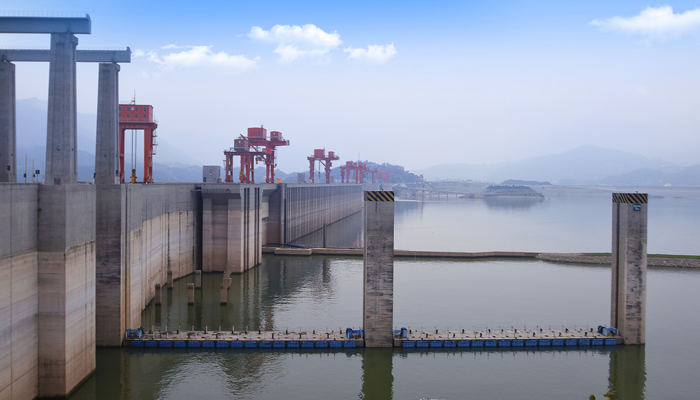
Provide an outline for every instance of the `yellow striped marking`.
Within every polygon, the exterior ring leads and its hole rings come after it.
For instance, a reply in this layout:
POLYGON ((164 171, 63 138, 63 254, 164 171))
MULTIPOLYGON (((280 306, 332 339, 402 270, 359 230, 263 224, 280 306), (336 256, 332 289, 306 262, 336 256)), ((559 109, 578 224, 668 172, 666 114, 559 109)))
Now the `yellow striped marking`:
POLYGON ((613 193, 613 203, 617 203, 640 204, 648 204, 648 194, 644 193, 613 193))
POLYGON ((394 202, 394 191, 365 191, 365 201, 375 201, 390 202, 394 202))

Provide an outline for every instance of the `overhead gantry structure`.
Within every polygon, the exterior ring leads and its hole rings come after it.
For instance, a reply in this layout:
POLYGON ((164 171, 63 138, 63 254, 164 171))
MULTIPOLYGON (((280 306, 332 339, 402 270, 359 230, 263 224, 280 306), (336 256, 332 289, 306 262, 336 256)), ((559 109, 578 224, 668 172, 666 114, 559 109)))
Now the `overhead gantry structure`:
POLYGON ((16 182, 16 125, 15 62, 49 62, 49 84, 46 153, 45 184, 77 183, 76 62, 99 62, 97 137, 95 183, 119 183, 117 149, 117 137, 118 81, 119 63, 130 63, 131 49, 111 51, 107 50, 76 50, 78 42, 75 34, 91 34, 91 21, 88 15, 84 17, 67 18, 39 17, 0 17, 0 33, 51 34, 50 50, 20 49, 0 49, 0 182, 16 182))
POLYGON ((313 156, 306 157, 309 162, 309 183, 315 183, 315 177, 314 179, 315 169, 315 163, 318 162, 319 164, 319 181, 320 179, 320 166, 323 165, 325 172, 325 183, 329 185, 331 176, 332 161, 340 159, 333 151, 329 151, 327 155, 324 149, 314 149, 314 153, 313 156))
POLYGON ((270 131, 269 139, 265 127, 260 127, 252 127, 247 129, 247 136, 240 135, 238 138, 234 139, 234 147, 224 151, 225 159, 225 182, 231 183, 234 181, 233 174, 233 158, 236 156, 240 157, 240 166, 239 179, 240 183, 255 183, 255 176, 254 169, 256 162, 263 162, 266 167, 266 183, 275 183, 276 155, 276 148, 280 146, 287 146, 290 144, 289 140, 284 139, 282 132, 276 131, 270 131))

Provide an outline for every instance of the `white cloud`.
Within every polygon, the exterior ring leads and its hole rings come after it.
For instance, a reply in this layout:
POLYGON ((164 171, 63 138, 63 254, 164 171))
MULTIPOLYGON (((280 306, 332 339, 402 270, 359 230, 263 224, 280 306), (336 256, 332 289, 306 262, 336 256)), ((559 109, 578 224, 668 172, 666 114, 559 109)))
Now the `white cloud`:
POLYGON ((142 57, 146 54, 145 53, 143 50, 139 49, 135 49, 132 53, 132 57, 139 58, 137 57, 142 57))
POLYGON ((348 54, 348 58, 358 60, 379 64, 384 64, 397 53, 397 52, 393 43, 385 45, 370 45, 366 48, 355 48, 349 47, 343 50, 348 54))
POLYGON ((162 67, 167 68, 171 68, 180 67, 184 68, 201 67, 220 67, 239 71, 251 69, 255 67, 259 58, 252 59, 242 55, 232 55, 225 52, 214 52, 211 50, 212 46, 201 45, 199 46, 179 46, 170 44, 162 47, 161 49, 184 49, 186 50, 170 52, 163 54, 153 50, 146 52, 140 51, 139 56, 146 56, 149 61, 162 67))
POLYGON ((332 50, 338 47, 342 42, 338 33, 336 32, 329 33, 313 24, 307 24, 302 26, 296 25, 274 25, 270 30, 266 30, 258 26, 253 26, 248 34, 249 37, 256 40, 278 44, 274 52, 279 55, 280 62, 288 63, 305 56, 316 57, 326 55, 332 50))
POLYGON ((674 13, 672 6, 662 6, 657 8, 649 7, 643 10, 640 14, 630 17, 622 17, 616 16, 608 19, 591 21, 590 24, 594 25, 606 30, 621 31, 627 33, 639 34, 651 36, 678 35, 690 32, 700 27, 700 8, 677 13, 674 13))

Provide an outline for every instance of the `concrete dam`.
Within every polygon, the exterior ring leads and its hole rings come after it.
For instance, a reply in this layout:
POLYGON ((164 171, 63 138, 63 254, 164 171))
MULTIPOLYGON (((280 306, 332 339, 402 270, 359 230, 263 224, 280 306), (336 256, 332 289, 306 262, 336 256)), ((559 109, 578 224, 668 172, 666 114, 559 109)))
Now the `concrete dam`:
POLYGON ((121 346, 126 329, 141 326, 141 312, 156 294, 156 287, 167 287, 172 281, 200 269, 207 272, 241 273, 261 263, 263 245, 291 241, 362 210, 362 193, 360 185, 214 184, 162 184, 132 185, 68 184, 56 185, 0 183, 0 269, 0 379, 0 394, 13 393, 18 398, 67 394, 95 369, 95 346, 121 346))

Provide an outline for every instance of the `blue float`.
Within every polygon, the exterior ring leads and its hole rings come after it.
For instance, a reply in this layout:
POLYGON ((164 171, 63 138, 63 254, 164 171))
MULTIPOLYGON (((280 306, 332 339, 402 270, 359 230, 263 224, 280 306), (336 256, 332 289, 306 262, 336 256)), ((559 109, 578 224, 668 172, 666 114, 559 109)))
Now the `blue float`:
POLYGON ((525 340, 525 346, 528 347, 536 347, 538 344, 538 340, 536 339, 529 339, 525 340))
POLYGON ((186 343, 186 342, 181 340, 179 341, 173 341, 173 347, 178 348, 185 348, 187 344, 186 343))
POLYGON ((495 340, 485 340, 484 342, 484 346, 487 347, 497 347, 497 341, 495 340))
POLYGON ((604 341, 604 345, 607 346, 613 346, 617 345, 617 340, 613 338, 614 339, 605 339, 604 341))
POLYGON ((340 341, 331 341, 330 343, 330 347, 333 348, 341 348, 343 347, 343 343, 340 341))
POLYGON ((443 342, 439 340, 434 340, 430 341, 430 347, 433 348, 439 348, 443 347, 443 342))
POLYGON ((443 344, 445 348, 446 347, 452 348, 456 347, 456 341, 450 340, 445 340, 443 344))
POLYGON ((284 349, 285 347, 285 342, 281 341, 274 341, 273 344, 273 348, 278 349, 284 349))
POLYGON ((201 346, 201 341, 191 340, 187 342, 188 348, 200 348, 201 346))
POLYGON ((540 339, 538 343, 540 347, 550 347, 552 344, 552 340, 548 339, 540 339))
POLYGON ((245 343, 244 341, 244 346, 246 349, 253 348, 257 348, 258 343, 254 341, 246 341, 245 343))
POLYGON ((589 339, 579 339, 578 341, 578 345, 581 347, 589 347, 591 344, 591 340, 589 339))
POLYGON ((240 349, 244 347, 244 343, 242 341, 236 340, 230 342, 230 348, 235 348, 240 349))
POLYGON ((578 342, 577 339, 566 339, 565 342, 565 346, 569 347, 573 347, 577 346, 578 342))
POLYGON ((346 348, 356 348, 356 343, 353 341, 344 341, 343 343, 343 347, 346 348))
POLYGON ((205 348, 214 348, 215 346, 215 345, 214 341, 202 341, 202 347, 205 348))
POLYGON ((515 339, 511 341, 512 348, 513 347, 523 347, 524 345, 524 340, 519 339, 515 339))
POLYGON ((405 340, 403 341, 402 342, 402 347, 405 348, 415 348, 415 342, 406 340, 405 340))
POLYGON ((298 348, 300 347, 300 343, 297 341, 290 341, 288 342, 287 343, 287 348, 298 348))
POLYGON ((482 340, 472 340, 471 343, 471 347, 484 347, 484 341, 482 340))
POLYGON ((559 347, 563 347, 564 345, 564 340, 562 339, 553 339, 552 342, 552 346, 559 347))
POLYGON ((600 346, 604 345, 604 343, 603 339, 599 338, 593 338, 591 342, 592 346, 600 346))
POLYGON ((428 341, 420 340, 416 342, 416 347, 419 348, 425 348, 429 347, 429 343, 428 341))
POLYGON ((326 341, 318 341, 316 342, 315 343, 315 347, 318 348, 328 348, 328 342, 326 341))
POLYGON ((215 347, 218 348, 229 348, 230 345, 228 341, 220 340, 219 340, 215 342, 215 347))
POLYGON ((268 349, 272 347, 272 342, 270 341, 260 341, 259 344, 259 348, 264 348, 268 349))
POLYGON ((457 341, 457 346, 461 348, 469 348, 471 345, 470 341, 466 340, 459 340, 461 341, 457 341))
POLYGON ((148 340, 146 341, 145 342, 145 347, 148 348, 154 348, 158 347, 158 345, 157 341, 153 340, 148 340))
POLYGON ((507 339, 500 339, 502 340, 498 340, 498 347, 510 347, 511 345, 511 340, 507 339))
POLYGON ((132 347, 143 347, 143 342, 140 340, 132 340, 129 342, 129 346, 132 347))
POLYGON ((301 347, 304 348, 314 348, 314 343, 311 341, 302 341, 301 343, 301 347))

